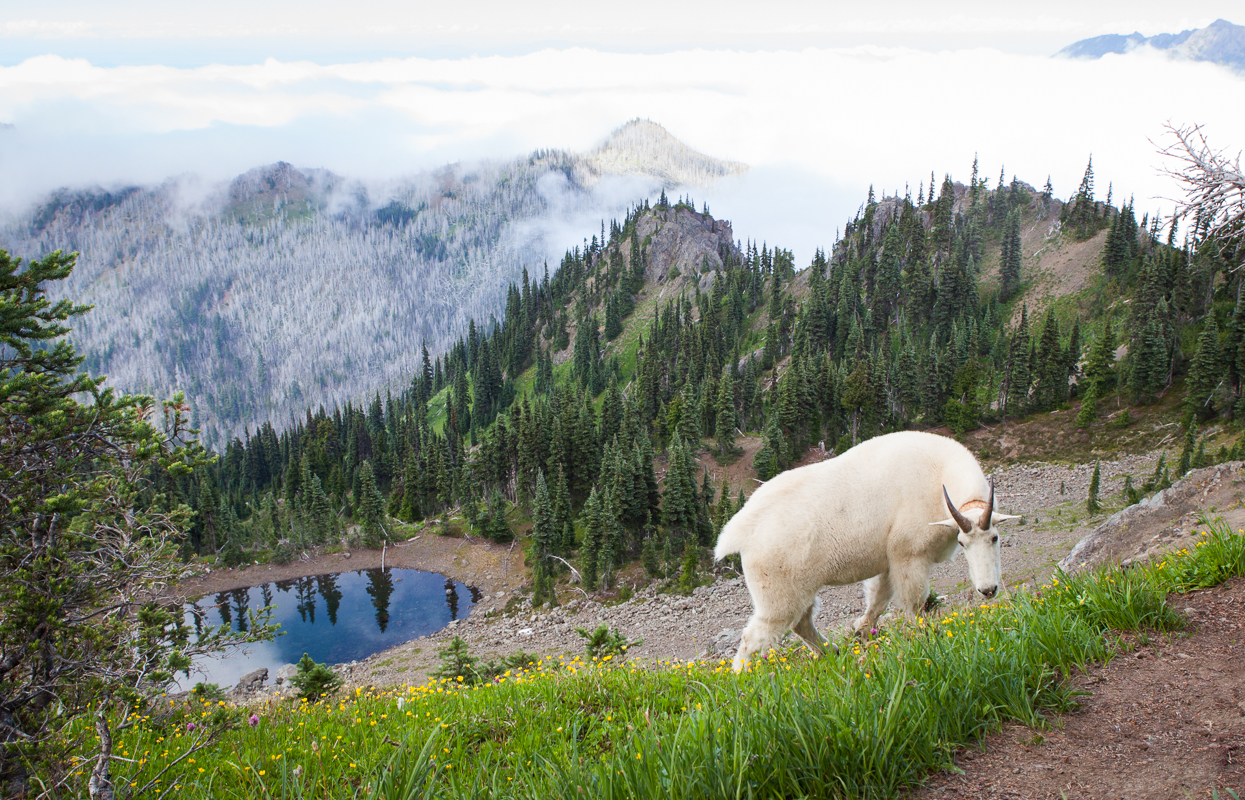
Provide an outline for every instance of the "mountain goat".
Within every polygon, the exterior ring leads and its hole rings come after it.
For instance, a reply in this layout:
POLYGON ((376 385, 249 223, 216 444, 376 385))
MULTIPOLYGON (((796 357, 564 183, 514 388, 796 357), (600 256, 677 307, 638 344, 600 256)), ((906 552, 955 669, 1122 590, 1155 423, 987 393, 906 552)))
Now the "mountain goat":
POLYGON ((1016 517, 994 511, 993 483, 987 481, 975 457, 957 441, 937 435, 911 431, 888 434, 865 441, 837 458, 790 470, 761 485, 722 531, 714 551, 717 560, 738 552, 755 610, 744 630, 732 667, 738 672, 753 654, 766 650, 788 627, 817 653, 826 648, 812 621, 818 610, 816 592, 823 586, 863 582, 868 609, 854 624, 857 632, 872 629, 895 591, 905 611, 915 617, 928 597, 931 565, 950 559, 962 547, 974 588, 987 598, 995 596, 1002 578, 996 522, 1016 517))

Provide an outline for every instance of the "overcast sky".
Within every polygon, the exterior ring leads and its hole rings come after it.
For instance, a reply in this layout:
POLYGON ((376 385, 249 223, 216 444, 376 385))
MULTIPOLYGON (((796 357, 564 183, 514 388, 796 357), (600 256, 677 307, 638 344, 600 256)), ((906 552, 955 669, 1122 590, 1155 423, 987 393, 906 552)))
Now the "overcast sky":
POLYGON ((1146 211, 1175 189, 1158 175, 1154 145, 1165 123, 1204 123, 1212 142, 1235 151, 1245 144, 1245 105, 1224 99, 1242 97, 1243 78, 1213 65, 1181 63, 1143 52, 1086 63, 1049 58, 1053 52, 1078 39, 1110 32, 1155 34, 1203 26, 1221 16, 1240 24, 1222 2, 998 2, 763 3, 405 2, 62 2, 7 0, 0 9, 0 124, 0 170, 5 176, 0 199, 11 207, 60 185, 152 181, 190 171, 215 180, 276 160, 379 179, 459 160, 511 157, 538 147, 588 148, 631 117, 649 117, 701 152, 752 164, 750 176, 703 193, 717 215, 735 219, 737 233, 795 247, 802 260, 854 211, 871 183, 888 193, 948 173, 965 181, 975 153, 993 182, 1001 168, 1039 187, 1050 174, 1058 195, 1072 193, 1092 152, 1101 195, 1110 181, 1146 211))

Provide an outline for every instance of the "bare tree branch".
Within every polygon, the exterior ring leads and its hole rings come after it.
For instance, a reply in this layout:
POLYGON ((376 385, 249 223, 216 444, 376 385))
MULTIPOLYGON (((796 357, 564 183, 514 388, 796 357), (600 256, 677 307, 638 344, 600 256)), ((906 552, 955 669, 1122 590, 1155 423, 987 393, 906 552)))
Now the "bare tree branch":
POLYGON ((1175 179, 1184 191, 1184 200, 1176 200, 1177 208, 1171 219, 1174 226, 1180 218, 1192 219, 1191 237, 1195 245, 1213 244, 1223 248, 1224 256, 1238 260, 1235 269, 1244 266, 1240 244, 1245 231, 1245 174, 1242 170, 1240 151, 1233 160, 1222 151, 1212 148, 1199 125, 1177 127, 1169 123, 1165 127, 1173 142, 1164 147, 1157 146, 1161 154, 1175 161, 1175 168, 1164 168, 1161 172, 1175 179))

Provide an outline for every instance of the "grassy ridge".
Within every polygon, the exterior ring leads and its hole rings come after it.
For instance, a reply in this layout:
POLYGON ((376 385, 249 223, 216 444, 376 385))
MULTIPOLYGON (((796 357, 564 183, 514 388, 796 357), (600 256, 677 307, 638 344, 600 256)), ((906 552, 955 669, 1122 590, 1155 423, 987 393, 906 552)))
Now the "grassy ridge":
MULTIPOLYGON (((547 659, 506 674, 493 684, 471 687, 448 681, 352 694, 313 704, 273 701, 256 712, 208 703, 157 708, 119 735, 125 785, 138 789, 158 777, 149 794, 194 798, 307 797, 459 798, 488 796, 525 798, 642 797, 892 797, 1007 720, 1041 725, 1045 714, 1070 709, 1075 694, 1061 678, 1084 665, 1111 657, 1116 630, 1179 630, 1184 620, 1165 602, 1167 593, 1209 586, 1245 571, 1245 538, 1213 524, 1196 546, 1148 567, 1057 576, 1048 584, 995 604, 949 611, 941 617, 898 623, 876 639, 850 642, 836 655, 814 660, 799 648, 775 652, 737 677, 724 662, 647 664, 547 659), (205 729, 231 718, 218 744, 176 761, 205 729)), ((73 777, 74 797, 83 793, 86 768, 73 777)))

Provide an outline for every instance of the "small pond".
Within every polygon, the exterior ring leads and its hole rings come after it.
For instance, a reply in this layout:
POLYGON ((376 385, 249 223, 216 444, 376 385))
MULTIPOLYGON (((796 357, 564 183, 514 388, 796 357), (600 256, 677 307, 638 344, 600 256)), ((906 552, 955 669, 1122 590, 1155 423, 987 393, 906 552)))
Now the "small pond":
MULTIPOLYGON (((298 661, 305 652, 316 661, 333 664, 358 660, 407 641, 439 630, 452 620, 466 618, 481 595, 477 589, 435 573, 409 569, 379 568, 290 579, 206 596, 193 604, 204 610, 207 625, 229 624, 236 630, 246 625, 248 609, 258 610, 267 605, 274 605, 273 623, 280 623, 283 635, 222 658, 208 659, 195 664, 206 676, 193 671, 189 682, 182 675, 182 683, 186 688, 200 681, 215 683, 228 690, 235 686, 242 675, 261 667, 268 667, 270 687, 278 667, 298 661)), ((194 618, 187 609, 188 623, 194 618)))

